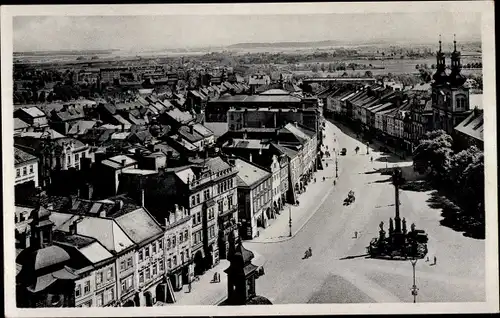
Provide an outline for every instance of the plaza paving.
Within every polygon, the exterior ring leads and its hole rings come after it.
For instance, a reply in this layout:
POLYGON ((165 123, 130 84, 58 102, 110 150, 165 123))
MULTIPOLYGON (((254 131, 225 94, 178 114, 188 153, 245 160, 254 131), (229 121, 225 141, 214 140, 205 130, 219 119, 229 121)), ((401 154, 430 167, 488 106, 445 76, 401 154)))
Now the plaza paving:
MULTIPOLYGON (((386 166, 386 162, 379 158, 385 156, 372 150, 366 156, 366 146, 345 134, 332 124, 327 122, 327 138, 338 140, 337 148, 344 147, 348 150, 347 156, 339 156, 339 177, 335 188, 332 181, 321 181, 323 175, 335 175, 334 164, 316 174, 317 182, 311 183, 306 192, 299 197, 300 205, 292 208, 293 228, 293 238, 288 238, 288 213, 287 209, 266 229, 262 230, 258 239, 244 242, 245 247, 265 257, 265 275, 257 280, 257 293, 267 297, 275 304, 310 303, 330 303, 413 302, 410 290, 412 283, 412 267, 409 261, 374 260, 365 258, 366 248, 372 238, 377 236, 380 220, 385 222, 386 231, 389 218, 394 216, 394 188, 388 180, 389 176, 373 172, 386 166), (343 206, 343 201, 350 189, 356 193, 356 201, 349 206, 343 206), (302 261, 305 250, 312 246, 314 256, 302 261), (353 152, 356 146, 360 147, 359 155, 353 152), (358 238, 353 238, 354 230, 359 232, 358 238), (370 162, 371 155, 375 161, 370 162)), ((406 217, 408 229, 413 221, 417 228, 426 230, 429 236, 429 257, 437 256, 437 265, 419 259, 416 268, 416 280, 419 291, 416 302, 442 302, 485 301, 485 245, 483 240, 472 239, 439 224, 441 218, 439 210, 430 208, 426 200, 431 196, 429 192, 400 191, 401 217, 406 217)), ((208 305, 227 295, 224 271, 227 265, 213 269, 220 272, 223 282, 216 284, 208 284, 214 274, 208 274, 207 282, 193 283, 193 289, 204 289, 183 296, 179 304, 208 305)), ((389 166, 412 164, 391 158, 389 166)))

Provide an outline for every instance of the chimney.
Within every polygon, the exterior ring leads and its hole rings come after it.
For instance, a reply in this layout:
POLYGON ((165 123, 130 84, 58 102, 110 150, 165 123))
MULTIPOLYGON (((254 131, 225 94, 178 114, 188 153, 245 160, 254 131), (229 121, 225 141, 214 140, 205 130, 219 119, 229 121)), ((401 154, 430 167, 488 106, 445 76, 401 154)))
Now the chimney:
POLYGON ((76 235, 77 233, 77 221, 75 220, 71 225, 70 223, 69 230, 71 235, 76 235))
POLYGON ((125 125, 123 124, 121 124, 121 131, 124 132, 125 130, 125 125))
POLYGON ((124 167, 126 164, 126 159, 122 159, 121 161, 121 165, 124 167))
POLYGON ((253 156, 251 152, 249 155, 249 161, 252 162, 253 162, 253 156))

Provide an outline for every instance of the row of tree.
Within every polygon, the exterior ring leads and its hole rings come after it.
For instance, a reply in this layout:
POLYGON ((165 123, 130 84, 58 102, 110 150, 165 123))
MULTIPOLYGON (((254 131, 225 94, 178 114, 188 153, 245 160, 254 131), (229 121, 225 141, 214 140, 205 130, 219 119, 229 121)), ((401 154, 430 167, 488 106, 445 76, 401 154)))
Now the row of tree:
MULTIPOLYGON (((481 62, 478 62, 474 63, 469 63, 463 64, 461 65, 463 69, 482 69, 482 64, 481 62)), ((424 69, 428 69, 430 67, 426 64, 416 64, 415 68, 418 70, 424 68, 424 69)), ((436 69, 436 65, 435 64, 431 64, 430 68, 432 69, 436 69)), ((450 66, 448 65, 445 67, 449 68, 450 66)))
POLYGON ((436 131, 428 132, 420 142, 414 153, 413 160, 415 169, 421 173, 427 173, 428 178, 437 188, 445 191, 450 198, 462 208, 461 215, 457 215, 457 221, 465 225, 484 227, 485 202, 484 191, 485 186, 484 171, 484 154, 477 147, 473 146, 459 152, 453 151, 453 141, 452 137, 441 130, 436 131))

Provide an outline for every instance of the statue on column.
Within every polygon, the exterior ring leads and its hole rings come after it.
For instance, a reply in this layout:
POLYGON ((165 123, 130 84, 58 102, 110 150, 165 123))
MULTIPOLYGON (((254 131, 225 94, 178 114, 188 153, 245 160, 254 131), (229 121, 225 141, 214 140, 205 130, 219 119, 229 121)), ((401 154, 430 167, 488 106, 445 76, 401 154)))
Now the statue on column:
POLYGON ((390 218, 389 223, 389 236, 392 236, 394 232, 394 227, 393 220, 394 219, 390 218))
POLYGON ((415 223, 412 223, 411 226, 411 231, 414 232, 416 228, 415 223))
POLYGON ((379 225, 380 229, 379 234, 379 241, 380 243, 384 241, 385 239, 385 233, 386 233, 383 228, 384 224, 384 223, 382 220, 381 223, 379 225))
POLYGON ((404 217, 402 221, 402 226, 403 234, 406 234, 407 232, 406 221, 404 217))

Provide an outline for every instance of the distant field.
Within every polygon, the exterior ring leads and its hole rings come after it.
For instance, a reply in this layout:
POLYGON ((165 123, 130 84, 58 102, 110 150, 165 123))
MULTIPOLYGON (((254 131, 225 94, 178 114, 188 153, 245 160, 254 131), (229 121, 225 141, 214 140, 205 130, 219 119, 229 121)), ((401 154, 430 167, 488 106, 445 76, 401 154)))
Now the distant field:
MULTIPOLYGON (((382 75, 390 73, 395 74, 403 74, 416 73, 418 72, 415 67, 417 65, 427 64, 429 68, 431 65, 436 63, 435 58, 431 59, 403 60, 398 59, 392 60, 349 60, 341 61, 347 64, 354 63, 367 65, 371 64, 375 67, 384 67, 384 69, 357 69, 353 71, 352 69, 345 71, 350 75, 364 75, 366 71, 371 71, 375 75, 382 75)), ((343 75, 344 71, 337 71, 332 73, 319 71, 315 76, 325 77, 329 75, 332 76, 338 76, 343 75)), ((482 74, 482 69, 463 69, 462 72, 464 75, 475 74, 482 74)), ((466 57, 462 60, 462 64, 481 61, 480 57, 466 57)), ((294 71, 295 74, 308 75, 313 74, 313 71, 294 71)), ((302 64, 314 64, 309 62, 307 63, 299 63, 302 64)), ((326 66, 329 64, 325 62, 326 66)))

